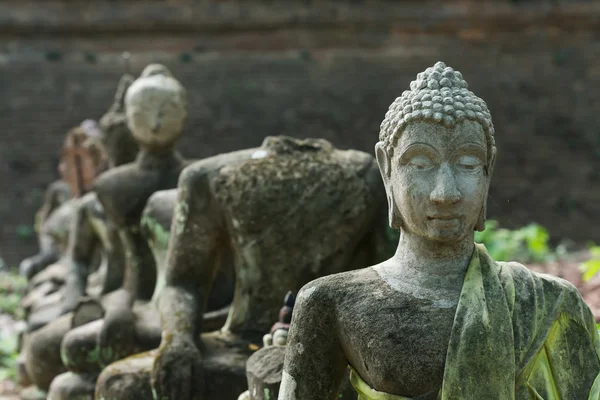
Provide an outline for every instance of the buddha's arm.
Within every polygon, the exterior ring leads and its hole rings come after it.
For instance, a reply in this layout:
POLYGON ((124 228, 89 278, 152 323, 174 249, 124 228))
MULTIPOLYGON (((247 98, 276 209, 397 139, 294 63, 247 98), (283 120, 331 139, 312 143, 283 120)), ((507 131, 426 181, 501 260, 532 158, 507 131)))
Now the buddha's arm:
POLYGON ((49 265, 57 261, 60 257, 60 247, 57 239, 48 225, 52 225, 54 221, 51 219, 47 219, 42 225, 38 234, 39 246, 39 252, 35 255, 28 258, 22 261, 19 268, 21 274, 29 279, 49 265))
POLYGON ((77 205, 71 225, 69 233, 69 241, 66 260, 70 263, 70 272, 67 281, 66 291, 64 297, 63 309, 66 312, 73 310, 80 296, 84 296, 89 272, 89 267, 92 261, 93 249, 99 242, 90 223, 89 218, 88 202, 85 198, 77 205))
POLYGON ((39 229, 52 213, 55 210, 70 197, 70 193, 66 184, 62 181, 54 181, 45 192, 43 205, 36 214, 36 225, 39 229))
POLYGON ((182 338, 189 339, 194 343, 201 330, 201 325, 207 299, 210 292, 213 280, 219 266, 220 240, 222 233, 222 222, 218 205, 212 195, 209 183, 209 170, 200 165, 192 165, 184 170, 181 175, 178 188, 178 195, 171 230, 171 234, 166 265, 166 284, 159 301, 163 338, 171 339, 182 338))
POLYGON ((340 385, 347 365, 347 361, 336 331, 335 308, 329 298, 332 293, 318 280, 306 285, 300 292, 297 299, 291 324, 286 352, 283 377, 278 400, 332 400, 337 398, 340 385))

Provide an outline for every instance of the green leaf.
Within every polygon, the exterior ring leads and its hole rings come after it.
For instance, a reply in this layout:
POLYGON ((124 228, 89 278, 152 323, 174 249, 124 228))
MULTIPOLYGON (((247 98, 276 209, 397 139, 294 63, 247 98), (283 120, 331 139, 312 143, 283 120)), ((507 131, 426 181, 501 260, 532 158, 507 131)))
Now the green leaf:
POLYGON ((588 281, 596 275, 600 270, 600 259, 592 259, 581 263, 580 268, 583 274, 582 278, 586 282, 588 281))

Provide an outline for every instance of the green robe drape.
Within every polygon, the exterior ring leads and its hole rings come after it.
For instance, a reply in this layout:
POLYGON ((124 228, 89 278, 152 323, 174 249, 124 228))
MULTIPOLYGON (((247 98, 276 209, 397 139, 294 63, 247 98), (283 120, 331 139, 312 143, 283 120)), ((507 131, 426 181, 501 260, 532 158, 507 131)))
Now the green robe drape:
MULTIPOLYGON (((438 399, 443 400, 497 399, 502 400, 600 400, 600 340, 592 313, 575 287, 563 279, 533 272, 518 263, 506 263, 493 261, 483 245, 477 244, 467 270, 455 316, 446 359, 443 383, 438 399)), ((350 380, 359 394, 359 400, 407 400, 408 398, 376 391, 363 381, 353 369, 350 380)))

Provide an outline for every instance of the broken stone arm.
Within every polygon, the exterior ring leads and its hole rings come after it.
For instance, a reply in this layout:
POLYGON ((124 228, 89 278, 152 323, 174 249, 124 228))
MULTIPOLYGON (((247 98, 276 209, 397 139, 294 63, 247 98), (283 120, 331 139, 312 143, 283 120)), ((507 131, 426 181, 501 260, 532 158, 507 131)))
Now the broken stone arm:
POLYGON ((69 234, 69 241, 66 260, 70 265, 70 269, 62 302, 62 312, 63 314, 74 310, 80 298, 85 295, 88 276, 90 272, 89 269, 92 262, 93 250, 99 241, 92 228, 88 214, 87 203, 83 201, 76 207, 69 234))
POLYGON ((200 349, 199 336, 207 301, 215 275, 220 265, 219 257, 220 253, 221 220, 218 208, 209 190, 209 177, 203 173, 201 168, 196 168, 192 165, 183 171, 179 182, 177 203, 171 228, 171 236, 167 258, 165 287, 160 295, 158 306, 161 318, 162 340, 152 369, 152 385, 157 398, 176 398, 187 400, 190 393, 203 389, 202 356, 200 349))
POLYGON ((59 247, 54 236, 46 232, 41 232, 39 235, 39 253, 20 262, 19 268, 21 275, 26 277, 28 280, 49 265, 54 263, 59 260, 60 254, 59 247))
POLYGON ((299 292, 294 309, 286 351, 283 375, 278 400, 333 400, 338 398, 338 391, 347 366, 347 361, 336 331, 331 328, 336 326, 334 308, 329 300, 332 293, 317 280, 309 283, 299 292))
POLYGON ((159 309, 163 334, 163 343, 170 338, 184 337, 195 342, 200 332, 207 299, 220 263, 220 250, 219 245, 222 234, 222 221, 218 207, 210 189, 208 172, 200 165, 192 165, 183 171, 179 182, 177 203, 171 228, 171 236, 167 258, 165 287, 159 299, 159 309))

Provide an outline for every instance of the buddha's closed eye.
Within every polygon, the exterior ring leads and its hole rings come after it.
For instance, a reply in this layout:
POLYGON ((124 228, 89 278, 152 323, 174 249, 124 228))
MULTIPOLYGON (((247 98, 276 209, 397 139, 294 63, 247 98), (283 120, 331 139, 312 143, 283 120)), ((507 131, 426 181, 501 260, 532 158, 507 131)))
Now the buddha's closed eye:
POLYGON ((478 157, 469 155, 464 155, 460 157, 459 157, 456 163, 457 166, 465 170, 475 170, 482 166, 483 164, 481 160, 478 157))
POLYGON ((434 162, 428 157, 424 155, 418 155, 413 157, 409 160, 408 165, 416 170, 423 171, 429 170, 430 169, 434 167, 434 162))

